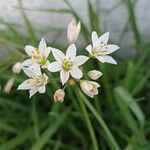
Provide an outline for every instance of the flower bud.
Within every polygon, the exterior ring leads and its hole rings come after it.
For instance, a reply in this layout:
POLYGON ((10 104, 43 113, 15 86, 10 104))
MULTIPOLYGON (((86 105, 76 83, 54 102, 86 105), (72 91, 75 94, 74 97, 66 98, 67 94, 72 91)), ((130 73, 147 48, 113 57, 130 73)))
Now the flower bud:
POLYGON ((15 63, 12 67, 12 72, 16 74, 19 74, 21 72, 22 66, 21 68, 21 64, 22 63, 19 62, 15 63))
POLYGON ((16 79, 12 78, 8 80, 4 87, 4 92, 6 93, 10 93, 11 90, 14 84, 15 80, 16 79))
POLYGON ((54 96, 54 101, 56 102, 60 102, 61 104, 64 100, 65 94, 64 90, 60 89, 59 89, 55 91, 54 96))
POLYGON ((88 76, 93 80, 97 80, 101 75, 102 77, 102 73, 100 71, 94 70, 92 70, 88 72, 88 76))
POLYGON ((68 25, 67 35, 69 44, 71 44, 75 43, 77 39, 81 28, 81 24, 79 20, 78 24, 75 20, 72 20, 68 25))
POLYGON ((100 86, 97 82, 84 80, 80 80, 80 86, 83 92, 88 96, 92 98, 95 97, 93 96, 98 94, 98 87, 100 87, 100 86))

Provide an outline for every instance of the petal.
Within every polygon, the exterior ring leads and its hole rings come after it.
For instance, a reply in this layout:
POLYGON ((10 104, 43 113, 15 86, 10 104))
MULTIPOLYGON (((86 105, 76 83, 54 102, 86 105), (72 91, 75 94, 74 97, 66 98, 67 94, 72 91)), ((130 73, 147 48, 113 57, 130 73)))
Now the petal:
POLYGON ((26 90, 31 89, 32 85, 33 82, 35 82, 31 79, 28 79, 26 80, 21 84, 18 86, 18 90, 26 90))
POLYGON ((89 57, 81 55, 76 57, 75 57, 74 61, 74 65, 77 66, 79 66, 85 63, 89 58, 89 57))
POLYGON ((45 38, 42 38, 39 44, 39 45, 38 49, 40 54, 43 55, 44 55, 44 52, 47 46, 46 47, 46 43, 44 39, 45 38))
POLYGON ((24 72, 28 77, 32 77, 36 75, 35 74, 33 70, 25 67, 22 68, 24 72))
POLYGON ((30 98, 37 92, 38 92, 38 89, 40 88, 37 87, 35 88, 30 89, 29 93, 30 93, 29 99, 30 98))
POLYGON ((47 60, 49 54, 51 50, 50 46, 49 48, 48 46, 44 51, 44 56, 47 60))
POLYGON ((109 32, 104 33, 102 36, 99 37, 98 42, 99 43, 103 42, 103 43, 107 44, 108 42, 109 36, 109 32))
POLYGON ((96 82, 94 81, 85 81, 88 83, 96 86, 97 88, 101 86, 96 82))
POLYGON ((32 59, 28 59, 24 61, 23 61, 21 65, 23 67, 28 67, 34 64, 36 62, 32 59))
POLYGON ((41 76, 42 74, 41 69, 39 64, 36 63, 34 64, 28 68, 33 71, 35 75, 41 76))
POLYGON ((75 35, 76 41, 78 37, 81 29, 81 22, 79 21, 77 25, 76 32, 75 31, 75 35))
POLYGON ((44 84, 43 86, 39 87, 39 91, 38 89, 39 93, 45 93, 46 87, 45 89, 45 85, 44 84))
POLYGON ((66 57, 74 59, 76 55, 76 48, 75 44, 71 44, 68 48, 66 53, 66 57))
POLYGON ((85 49, 91 54, 92 49, 92 45, 88 45, 85 49))
POLYGON ((104 54, 109 54, 114 52, 115 51, 119 49, 119 47, 118 46, 113 44, 109 44, 108 46, 107 44, 107 52, 104 54))
POLYGON ((49 64, 47 69, 51 72, 56 72, 61 70, 62 68, 62 66, 60 62, 53 62, 49 64))
POLYGON ((26 53, 31 57, 33 53, 37 53, 35 49, 36 48, 30 45, 26 45, 25 48, 26 53))
POLYGON ((83 75, 82 71, 77 67, 73 67, 71 71, 70 69, 70 72, 73 78, 78 79, 80 79, 83 75))
POLYGON ((83 92, 88 96, 92 98, 94 97, 93 92, 91 92, 87 90, 82 86, 81 87, 81 83, 80 86, 83 92))
POLYGON ((67 71, 61 70, 60 75, 61 81, 63 86, 68 80, 69 78, 69 72, 67 71))
POLYGON ((46 85, 49 78, 44 72, 43 75, 45 79, 45 83, 46 85))
POLYGON ((62 62, 62 61, 65 57, 64 53, 61 51, 57 49, 53 48, 51 48, 52 50, 53 55, 56 60, 57 61, 62 62))
POLYGON ((93 47, 96 47, 97 46, 98 36, 96 32, 94 30, 92 33, 92 39, 93 47))
POLYGON ((105 63, 115 64, 116 66, 117 62, 110 56, 104 55, 106 56, 98 56, 97 58, 100 62, 105 63))

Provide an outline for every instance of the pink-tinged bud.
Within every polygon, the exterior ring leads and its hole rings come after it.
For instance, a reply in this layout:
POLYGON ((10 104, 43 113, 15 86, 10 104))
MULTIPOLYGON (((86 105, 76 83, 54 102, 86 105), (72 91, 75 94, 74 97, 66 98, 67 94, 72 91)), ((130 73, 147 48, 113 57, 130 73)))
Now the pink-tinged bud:
POLYGON ((14 84, 15 80, 14 78, 10 78, 12 79, 8 80, 4 87, 4 92, 6 93, 10 93, 11 90, 14 84))
POLYGON ((22 66, 21 68, 21 63, 20 62, 16 62, 12 67, 12 72, 16 74, 19 74, 21 72, 22 66))
POLYGON ((64 100, 65 94, 64 90, 60 89, 59 89, 55 91, 54 96, 54 101, 56 102, 60 102, 61 104, 64 100))
POLYGON ((78 24, 75 20, 72 20, 68 25, 67 35, 69 44, 72 44, 76 42, 79 35, 80 30, 81 28, 81 24, 79 20, 78 24))

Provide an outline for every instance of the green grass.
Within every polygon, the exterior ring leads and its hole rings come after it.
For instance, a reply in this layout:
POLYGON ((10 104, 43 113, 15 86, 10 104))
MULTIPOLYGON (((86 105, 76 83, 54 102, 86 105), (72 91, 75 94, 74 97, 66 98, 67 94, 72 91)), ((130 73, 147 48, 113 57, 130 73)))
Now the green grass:
MULTIPOLYGON (((11 73, 11 65, 18 61, 23 61, 26 57, 24 50, 24 46, 30 41, 33 45, 37 45, 40 39, 37 37, 38 33, 33 26, 26 14, 25 10, 20 0, 17 9, 21 12, 25 24, 26 36, 18 32, 15 25, 7 22, 4 19, 0 18, 0 24, 6 25, 6 31, 0 31, 0 44, 8 53, 8 57, 0 59, 0 84, 1 88, 0 95, 0 150, 52 150, 109 150, 150 150, 150 97, 149 93, 150 89, 150 74, 149 67, 150 63, 149 59, 150 49, 150 41, 146 43, 142 39, 137 25, 135 11, 136 2, 129 0, 125 0, 124 3, 128 12, 128 24, 134 37, 137 54, 133 59, 118 59, 118 65, 116 66, 106 64, 96 63, 92 61, 86 66, 84 71, 86 72, 96 66, 96 68, 103 72, 103 76, 98 81, 101 85, 99 93, 94 99, 90 99, 81 92, 78 85, 74 86, 69 86, 65 89, 66 93, 65 101, 61 104, 53 102, 53 92, 60 87, 60 82, 52 80, 47 86, 47 92, 44 94, 37 94, 31 99, 28 98, 28 91, 17 91, 17 86, 27 77, 22 73, 15 76, 15 84, 11 91, 8 95, 2 91, 5 84, 14 74, 11 73)), ((45 11, 51 13, 59 13, 70 14, 77 19, 81 21, 82 27, 81 33, 84 37, 88 45, 91 31, 94 30, 101 34, 102 34, 100 19, 101 11, 98 7, 94 7, 94 1, 90 0, 87 0, 87 10, 89 15, 90 29, 85 25, 84 21, 74 9, 71 3, 66 0, 63 1, 69 6, 65 9, 32 9, 35 11, 45 11)), ((56 47, 61 49, 64 45, 57 45, 56 47)), ((55 45, 51 40, 48 44, 55 45)), ((29 13, 32 10, 26 9, 29 13)), ((0 51, 4 51, 1 47, 0 51)))

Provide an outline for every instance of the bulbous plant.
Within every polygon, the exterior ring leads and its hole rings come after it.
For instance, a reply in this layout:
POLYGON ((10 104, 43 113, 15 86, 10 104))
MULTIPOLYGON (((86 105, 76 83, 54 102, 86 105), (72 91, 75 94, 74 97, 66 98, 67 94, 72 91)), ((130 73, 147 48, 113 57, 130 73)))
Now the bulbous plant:
MULTIPOLYGON (((69 23, 68 27, 67 34, 69 45, 67 49, 65 55, 61 50, 51 47, 47 46, 43 37, 39 44, 38 49, 30 45, 25 45, 25 51, 30 58, 22 62, 21 68, 24 72, 30 79, 25 80, 20 86, 19 84, 18 90, 29 90, 30 94, 30 99, 36 92, 43 93, 46 91, 46 85, 51 79, 44 73, 42 73, 43 69, 47 69, 52 75, 54 71, 55 72, 60 72, 60 82, 62 83, 62 87, 55 92, 54 97, 54 102, 63 102, 65 95, 65 89, 68 84, 74 84, 79 83, 82 91, 88 96, 92 98, 98 94, 98 88, 101 86, 97 82, 92 80, 96 80, 103 74, 99 70, 95 70, 95 68, 87 73, 90 80, 83 79, 83 73, 84 73, 82 69, 84 64, 91 58, 96 58, 102 63, 118 64, 112 57, 107 55, 119 49, 117 45, 112 44, 108 44, 109 36, 109 32, 106 33, 99 37, 94 30, 91 35, 92 39, 92 44, 88 45, 85 49, 88 51, 89 55, 87 56, 81 55, 77 55, 77 48, 75 44, 79 34, 81 26, 80 21, 77 24, 74 20, 69 23), (48 60, 49 55, 53 55, 53 56, 56 61, 52 62, 48 60)), ((18 70, 18 65, 17 68, 18 70)))

